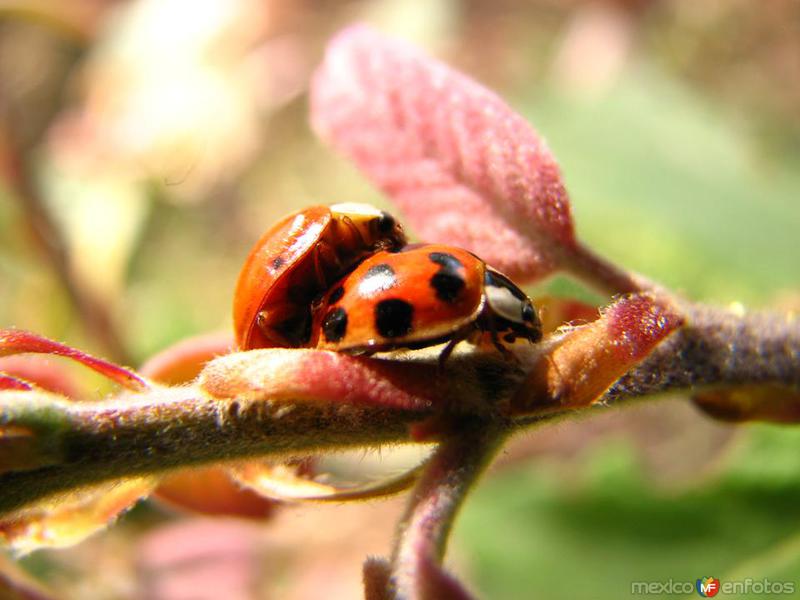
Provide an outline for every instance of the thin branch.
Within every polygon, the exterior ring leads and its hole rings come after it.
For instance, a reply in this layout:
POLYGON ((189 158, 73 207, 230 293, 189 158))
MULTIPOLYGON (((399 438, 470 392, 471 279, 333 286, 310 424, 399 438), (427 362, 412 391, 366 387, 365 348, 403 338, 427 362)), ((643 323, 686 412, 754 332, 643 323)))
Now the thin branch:
POLYGON ((32 148, 16 140, 16 136, 11 134, 10 168, 11 184, 15 187, 12 195, 18 200, 32 235, 38 245, 43 251, 50 265, 66 291, 69 298, 86 329, 102 346, 111 359, 124 364, 130 364, 130 359, 107 302, 93 294, 90 286, 83 285, 76 278, 70 263, 69 251, 66 240, 39 196, 38 188, 33 171, 32 148))
POLYGON ((50 434, 50 464, 37 469, 0 474, 0 516, 51 494, 111 479, 164 472, 177 467, 268 456, 284 457, 356 446, 360 447, 408 441, 408 425, 425 417, 418 412, 381 408, 370 408, 307 402, 249 402, 210 400, 191 388, 161 388, 142 394, 132 395, 127 399, 98 403, 78 403, 61 400, 55 396, 25 392, 5 392, 0 407, 0 425, 11 423, 50 434), (52 460, 53 446, 58 450, 59 460, 52 460))
MULTIPOLYGON (((472 420, 464 423, 441 443, 427 465, 423 475, 412 493, 406 512, 399 526, 391 560, 390 597, 412 600, 444 596, 437 592, 431 586, 441 586, 453 593, 455 582, 439 570, 454 520, 467 495, 504 440, 508 425, 501 421, 472 420)), ((464 590, 456 590, 458 594, 466 597, 464 590)))
MULTIPOLYGON (((560 399, 553 397, 540 397, 535 401, 548 409, 538 412, 533 410, 514 421, 515 430, 541 425, 554 419, 567 416, 577 410, 603 408, 661 394, 681 394, 690 395, 709 389, 740 389, 744 386, 774 386, 778 388, 800 390, 800 319, 794 314, 780 314, 768 311, 745 313, 699 304, 682 303, 680 309, 686 320, 683 326, 655 347, 645 359, 614 382, 605 393, 589 405, 558 408, 560 399)), ((783 405, 800 395, 783 393, 767 397, 759 412, 752 412, 749 420, 758 420, 760 415, 777 415, 796 414, 800 406, 793 411, 783 405)), ((737 406, 731 404, 729 413, 738 414, 737 406)), ((725 406, 717 406, 719 415, 725 415, 725 406)))
MULTIPOLYGON (((438 398, 454 397, 437 404, 385 404, 386 386, 390 380, 399 394, 412 398, 431 388, 430 372, 436 368, 437 352, 404 354, 405 360, 361 360, 326 354, 319 360, 317 379, 331 382, 350 361, 369 368, 371 375, 359 383, 351 377, 345 382, 361 399, 355 404, 338 401, 308 401, 314 387, 303 392, 303 401, 283 394, 279 403, 258 395, 259 386, 273 385, 278 393, 293 380, 287 369, 318 356, 313 350, 283 350, 277 363, 284 378, 273 381, 267 362, 254 362, 271 351, 235 354, 218 361, 241 363, 240 373, 254 378, 250 384, 234 385, 232 370, 216 369, 220 383, 240 390, 224 400, 212 399, 193 388, 159 388, 140 394, 129 394, 104 402, 68 402, 37 391, 5 391, 0 394, 0 426, 27 428, 43 438, 55 436, 42 455, 49 461, 39 468, 0 475, 0 512, 6 512, 45 495, 104 480, 163 471, 178 467, 255 457, 414 441, 426 426, 408 427, 438 413, 452 419, 472 419, 490 429, 507 407, 506 399, 516 393, 525 377, 518 366, 490 352, 457 352, 434 382, 438 398)), ((740 314, 716 308, 688 304, 681 307, 689 322, 654 349, 651 355, 612 385, 594 406, 616 404, 659 393, 690 392, 703 387, 771 383, 800 387, 800 320, 771 313, 740 314)), ((532 412, 516 421, 514 429, 535 424, 588 407, 584 405, 558 410, 560 398, 533 398, 548 409, 548 416, 532 412)), ((520 362, 528 368, 542 356, 544 344, 519 351, 520 362)), ((294 378, 308 379, 308 375, 295 374, 294 378)))
MULTIPOLYGON (((35 243, 43 252, 88 333, 100 343, 108 357, 123 364, 130 364, 131 361, 107 301, 93 294, 91 288, 78 280, 71 266, 68 244, 42 198, 36 170, 36 153, 59 109, 58 94, 54 94, 45 101, 34 103, 28 98, 19 100, 13 93, 0 94, 0 133, 6 145, 5 153, 0 154, 0 174, 6 178, 13 197, 17 200, 35 243), (30 107, 34 104, 41 107, 38 114, 32 113, 30 107)), ((56 10, 52 13, 35 11, 27 17, 38 16, 43 24, 49 25, 52 32, 73 45, 82 43, 80 36, 64 35, 73 30, 65 20, 61 20, 56 10)), ((0 19, 26 15, 0 9, 0 19)))
POLYGON ((681 307, 687 321, 686 325, 664 341, 639 365, 617 381, 602 398, 609 403, 618 403, 632 398, 661 393, 687 391, 703 387, 770 383, 800 388, 800 319, 797 315, 768 312, 742 313, 699 304, 684 303, 681 307))
POLYGON ((621 294, 634 293, 653 290, 655 286, 642 277, 621 268, 578 241, 575 246, 565 247, 562 256, 563 268, 583 282, 601 292, 612 296, 621 294))

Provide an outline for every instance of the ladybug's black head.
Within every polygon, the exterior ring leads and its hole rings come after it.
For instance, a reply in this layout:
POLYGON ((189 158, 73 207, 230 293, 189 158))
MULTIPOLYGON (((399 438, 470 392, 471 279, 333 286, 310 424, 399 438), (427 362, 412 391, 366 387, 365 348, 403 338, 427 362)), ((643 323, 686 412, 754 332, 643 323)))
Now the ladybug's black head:
POLYGON ((381 248, 391 251, 395 251, 400 249, 407 244, 407 239, 402 226, 394 217, 385 211, 381 211, 380 216, 376 218, 375 225, 378 233, 377 238, 382 241, 381 248))
POLYGON ((486 300, 489 310, 491 310, 496 329, 500 331, 509 330, 518 336, 527 339, 532 342, 538 342, 542 336, 542 326, 537 311, 529 297, 509 279, 497 271, 487 266, 484 278, 486 300))

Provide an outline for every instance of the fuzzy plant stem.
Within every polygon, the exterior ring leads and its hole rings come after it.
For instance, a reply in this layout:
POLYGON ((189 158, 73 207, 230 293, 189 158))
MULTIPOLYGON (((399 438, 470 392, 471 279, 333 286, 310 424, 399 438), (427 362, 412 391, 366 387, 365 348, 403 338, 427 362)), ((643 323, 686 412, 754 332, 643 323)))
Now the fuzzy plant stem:
MULTIPOLYGON (((33 432, 48 444, 40 448, 41 467, 0 474, 0 514, 50 494, 113 478, 161 472, 172 468, 244 458, 409 441, 408 426, 431 416, 431 411, 319 402, 212 400, 190 387, 154 390, 97 403, 76 403, 23 391, 5 391, 0 402, 0 425, 33 432)), ((660 343, 644 361, 622 376, 593 406, 619 403, 659 393, 688 393, 705 388, 753 384, 776 384, 800 389, 800 319, 773 313, 740 313, 694 304, 680 305, 687 324, 660 343)), ((459 389, 466 395, 459 405, 463 417, 477 419, 490 428, 498 413, 486 410, 489 394, 494 400, 489 406, 502 407, 502 396, 520 384, 519 373, 504 363, 488 363, 480 356, 455 361, 441 377, 442 389, 459 389), (474 366, 475 376, 468 387, 460 363, 474 366)), ((543 416, 533 414, 516 419, 514 428, 542 423, 543 416)), ((559 399, 538 398, 545 406, 558 406, 559 399)), ((550 413, 566 415, 581 406, 550 413)))
POLYGON ((628 398, 660 393, 683 391, 707 387, 732 386, 744 384, 776 384, 800 389, 800 319, 797 315, 768 312, 744 313, 696 304, 685 303, 681 308, 686 317, 686 325, 656 347, 643 362, 618 380, 603 398, 610 403, 619 402, 628 398))
POLYGON ((509 428, 503 421, 467 420, 456 432, 441 443, 427 465, 425 471, 412 492, 406 512, 399 525, 391 559, 388 597, 396 599, 417 600, 442 596, 430 588, 439 584, 441 590, 455 583, 439 569, 454 520, 468 493, 500 447, 509 428))
POLYGON ((306 402, 288 403, 220 401, 203 398, 190 388, 159 388, 126 401, 122 400, 94 404, 54 400, 47 406, 38 398, 26 398, 27 392, 7 392, 0 416, 0 426, 5 421, 36 431, 49 441, 41 468, 0 473, 0 516, 52 494, 119 477, 161 473, 173 468, 253 457, 295 455, 334 448, 361 447, 406 440, 408 424, 422 418, 418 413, 394 409, 332 406, 306 402))

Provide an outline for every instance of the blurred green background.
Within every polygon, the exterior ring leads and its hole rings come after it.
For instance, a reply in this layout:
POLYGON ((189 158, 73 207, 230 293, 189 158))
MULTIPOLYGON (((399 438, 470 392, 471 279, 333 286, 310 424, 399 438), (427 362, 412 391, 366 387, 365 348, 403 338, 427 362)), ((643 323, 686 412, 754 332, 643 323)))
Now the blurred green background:
MULTIPOLYGON (((358 172, 315 139, 307 122, 307 84, 328 38, 342 26, 360 20, 417 43, 496 90, 535 125, 560 161, 572 199, 578 234, 599 252, 698 301, 782 310, 800 308, 800 6, 792 0, 755 3, 738 0, 624 0, 596 2, 585 0, 383 0, 343 2, 293 0, 8 2, 0 0, 0 280, 0 325, 27 328, 133 365, 184 336, 229 327, 231 295, 240 264, 254 240, 279 216, 311 203, 356 200, 389 206, 358 172), (100 332, 68 293, 67 283, 106 310, 112 327, 100 332)), ((632 598, 631 582, 693 581, 702 577, 800 582, 800 434, 789 428, 760 426, 737 429, 711 423, 678 397, 530 432, 514 443, 463 511, 451 549, 454 569, 485 598, 632 598)), ((541 286, 561 294, 586 294, 573 283, 558 278, 541 286)))

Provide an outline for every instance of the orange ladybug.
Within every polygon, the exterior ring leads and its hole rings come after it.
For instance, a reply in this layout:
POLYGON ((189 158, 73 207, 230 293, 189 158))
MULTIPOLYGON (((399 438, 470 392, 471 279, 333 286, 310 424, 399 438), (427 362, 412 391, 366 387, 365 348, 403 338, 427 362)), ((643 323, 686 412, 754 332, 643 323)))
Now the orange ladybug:
POLYGON ((367 354, 399 348, 421 348, 448 341, 440 356, 440 364, 444 363, 457 343, 466 339, 476 340, 482 332, 488 332, 494 344, 505 356, 508 352, 502 342, 513 343, 518 337, 535 343, 542 338, 541 323, 533 303, 513 282, 468 251, 444 245, 413 245, 397 252, 379 252, 365 260, 329 290, 314 309, 315 347, 357 354, 367 354))
POLYGON ((233 316, 236 345, 243 350, 264 347, 298 347, 308 345, 311 338, 311 305, 313 300, 367 256, 382 250, 397 250, 405 245, 406 239, 400 224, 389 214, 366 204, 344 203, 330 206, 312 206, 283 218, 261 237, 250 252, 240 273, 235 291, 233 316))

